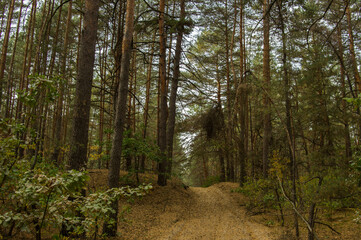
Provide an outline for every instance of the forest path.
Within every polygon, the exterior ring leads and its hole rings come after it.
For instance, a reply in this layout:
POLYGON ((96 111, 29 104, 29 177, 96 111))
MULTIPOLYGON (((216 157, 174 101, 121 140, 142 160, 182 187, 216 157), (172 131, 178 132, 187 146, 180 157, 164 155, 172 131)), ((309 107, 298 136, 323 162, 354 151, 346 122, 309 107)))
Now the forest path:
POLYGON ((246 213, 245 207, 240 205, 234 196, 240 196, 230 191, 238 186, 236 183, 220 183, 207 188, 191 187, 186 190, 182 188, 171 186, 157 188, 148 196, 138 203, 132 206, 130 214, 126 218, 131 219, 131 223, 123 223, 120 231, 124 239, 175 240, 189 240, 193 239, 216 240, 275 240, 277 234, 270 228, 264 225, 252 221, 246 213))
POLYGON ((194 187, 189 189, 194 195, 194 202, 178 222, 177 222, 166 232, 158 239, 218 239, 241 240, 262 240, 271 239, 270 236, 269 230, 266 226, 248 221, 244 210, 233 200, 231 196, 223 191, 217 186, 213 186, 206 188, 194 187))

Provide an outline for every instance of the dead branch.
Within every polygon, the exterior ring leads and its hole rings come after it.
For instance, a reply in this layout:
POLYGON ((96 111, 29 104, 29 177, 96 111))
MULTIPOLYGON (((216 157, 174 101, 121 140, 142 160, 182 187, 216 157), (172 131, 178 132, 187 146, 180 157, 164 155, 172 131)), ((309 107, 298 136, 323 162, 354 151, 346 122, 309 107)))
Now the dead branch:
POLYGON ((315 222, 315 223, 326 226, 339 235, 340 235, 342 234, 329 225, 328 224, 316 221, 315 222))
POLYGON ((285 198, 291 205, 295 213, 300 217, 302 221, 304 221, 308 229, 312 234, 313 232, 314 237, 318 240, 320 240, 319 239, 315 233, 313 229, 309 223, 300 213, 296 207, 294 202, 289 199, 287 195, 286 195, 281 181, 279 177, 277 176, 281 190, 282 193, 285 198))

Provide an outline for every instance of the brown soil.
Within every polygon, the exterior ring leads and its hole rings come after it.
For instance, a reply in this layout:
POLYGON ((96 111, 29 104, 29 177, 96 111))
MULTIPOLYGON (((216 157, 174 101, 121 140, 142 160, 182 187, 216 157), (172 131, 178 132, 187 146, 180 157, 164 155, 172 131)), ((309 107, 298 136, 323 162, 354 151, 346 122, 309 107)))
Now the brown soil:
POLYGON ((230 190, 237 187, 237 184, 229 183, 223 183, 212 186, 208 188, 200 188, 192 187, 185 190, 175 183, 171 183, 170 186, 155 189, 153 193, 143 199, 132 206, 131 212, 125 216, 131 221, 120 223, 120 229, 123 239, 155 239, 159 240, 172 239, 203 239, 256 240, 277 239, 271 228, 252 221, 246 216, 246 211, 230 196, 230 190))
MULTIPOLYGON (((120 209, 124 209, 118 227, 120 239, 133 240, 179 240, 198 239, 213 240, 217 239, 232 240, 290 240, 294 239, 292 232, 292 212, 285 212, 285 227, 280 227, 279 213, 271 210, 255 214, 247 211, 245 205, 249 200, 240 193, 232 193, 231 190, 239 186, 235 183, 220 183, 207 188, 192 187, 185 189, 179 180, 171 180, 167 186, 163 187, 156 186, 156 176, 151 174, 142 174, 139 182, 153 182, 154 189, 143 198, 128 202, 124 200, 120 202, 120 209)), ((352 221, 353 211, 336 212, 326 218, 327 214, 320 211, 319 221, 330 225, 343 235, 338 235, 325 226, 317 225, 316 231, 320 239, 339 240, 359 240, 361 235, 361 226, 352 221)), ((89 183, 89 188, 93 189, 106 188, 107 182, 107 170, 94 170, 90 171, 91 179, 89 183)), ((307 230, 300 221, 301 240, 307 239, 307 230)), ((125 171, 122 175, 127 181, 136 185, 135 177, 126 177, 125 171)))

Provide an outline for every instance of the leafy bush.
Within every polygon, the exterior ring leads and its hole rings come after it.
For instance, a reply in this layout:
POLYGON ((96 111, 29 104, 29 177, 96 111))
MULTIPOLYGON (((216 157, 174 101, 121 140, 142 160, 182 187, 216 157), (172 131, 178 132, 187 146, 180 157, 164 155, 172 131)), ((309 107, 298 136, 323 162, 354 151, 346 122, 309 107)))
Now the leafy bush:
POLYGON ((220 182, 220 177, 218 176, 209 176, 204 182, 202 185, 202 187, 208 187, 215 184, 220 182))
POLYGON ((303 187, 306 187, 305 192, 306 196, 311 200, 314 199, 318 200, 322 206, 328 210, 336 210, 344 208, 357 208, 361 206, 360 195, 360 189, 358 186, 357 179, 351 175, 345 174, 340 170, 330 170, 323 178, 323 183, 318 196, 313 196, 315 195, 309 192, 315 192, 315 184, 311 185, 312 184, 303 185, 303 187))
POLYGON ((9 182, 1 190, 1 197, 4 203, 0 209, 0 228, 2 234, 8 233, 13 234, 11 229, 21 232, 32 232, 36 234, 41 234, 41 229, 51 227, 59 230, 64 222, 71 226, 79 226, 74 230, 77 234, 86 232, 89 236, 95 234, 98 228, 99 222, 110 221, 108 216, 114 211, 111 207, 111 203, 121 197, 142 196, 151 188, 151 185, 142 185, 137 188, 124 187, 116 189, 110 189, 106 191, 93 193, 83 197, 81 193, 86 184, 87 176, 86 172, 78 172, 73 170, 65 173, 59 172, 52 176, 40 169, 32 171, 27 171, 17 176, 18 183, 14 182, 9 182))
POLYGON ((279 205, 276 194, 275 195, 276 187, 273 181, 262 179, 257 180, 244 182, 244 185, 236 190, 235 191, 242 193, 248 197, 248 201, 246 205, 247 209, 250 211, 260 212, 270 208, 277 209, 279 205))
MULTIPOLYGON (((44 229, 51 230, 52 233, 65 227, 77 234, 85 234, 88 236, 97 235, 100 224, 106 222, 111 224, 109 217, 113 211, 111 204, 115 201, 122 197, 129 198, 133 196, 142 196, 153 186, 149 185, 141 185, 135 188, 127 186, 89 194, 85 196, 85 190, 88 178, 88 174, 85 172, 74 171, 74 170, 63 172, 59 170, 52 164, 47 163, 43 161, 37 165, 35 169, 31 169, 31 161, 19 158, 16 153, 17 148, 22 144, 8 130, 6 124, 1 123, 0 136, 0 177, 0 239, 9 238, 15 235, 22 234, 28 235, 33 234, 37 239, 41 239, 41 235, 44 229), (72 226, 78 226, 74 230, 72 226)), ((51 237, 58 237, 57 233, 51 237)))

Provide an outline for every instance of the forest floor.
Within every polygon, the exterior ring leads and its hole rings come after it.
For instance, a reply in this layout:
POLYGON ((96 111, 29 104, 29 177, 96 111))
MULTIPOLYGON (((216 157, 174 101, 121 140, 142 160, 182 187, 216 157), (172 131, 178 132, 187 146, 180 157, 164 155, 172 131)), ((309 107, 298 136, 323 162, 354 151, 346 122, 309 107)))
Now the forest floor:
MULTIPOLYGON (((231 240, 289 240, 294 239, 291 234, 292 214, 286 215, 286 227, 281 227, 277 220, 277 212, 268 212, 253 214, 247 211, 245 205, 247 200, 242 194, 230 191, 238 187, 237 183, 219 183, 207 188, 191 187, 185 189, 183 184, 178 180, 169 181, 168 186, 160 187, 155 184, 155 175, 145 174, 140 177, 142 182, 153 182, 154 189, 148 194, 140 199, 135 199, 131 202, 120 201, 120 209, 123 209, 122 219, 119 223, 118 230, 122 239, 143 240, 186 240, 195 239, 214 240, 218 239, 231 240)), ((361 230, 360 225, 350 224, 349 214, 343 213, 338 215, 339 219, 334 219, 337 229, 343 231, 341 237, 326 228, 318 230, 320 239, 341 239, 356 240, 360 239, 361 230)), ((90 188, 96 188, 106 186, 106 173, 102 170, 91 171, 91 176, 90 188)), ((301 227, 302 239, 307 239, 306 228, 301 227)), ((124 173, 122 179, 131 182, 128 176, 124 173)))

